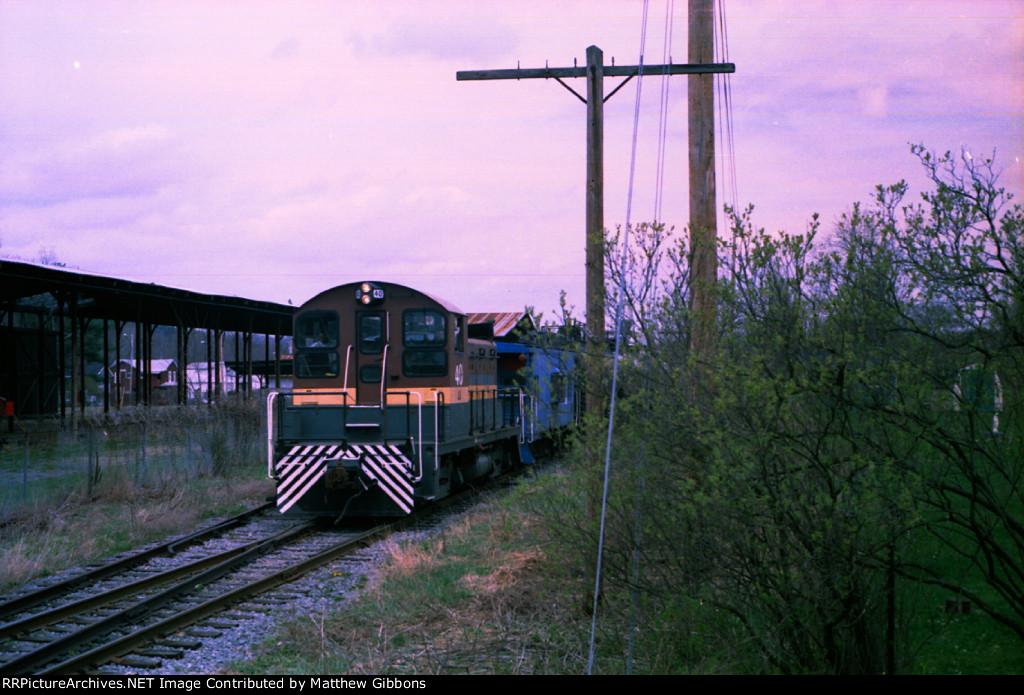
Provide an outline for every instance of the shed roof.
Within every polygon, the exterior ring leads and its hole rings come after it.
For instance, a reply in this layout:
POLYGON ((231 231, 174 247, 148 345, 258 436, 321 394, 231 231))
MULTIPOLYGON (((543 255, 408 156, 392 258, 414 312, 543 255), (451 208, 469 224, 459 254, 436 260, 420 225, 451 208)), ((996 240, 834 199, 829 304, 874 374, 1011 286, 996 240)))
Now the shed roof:
MULTIPOLYGON (((163 358, 149 360, 149 372, 153 374, 158 374, 169 370, 172 366, 176 366, 176 360, 163 358)), ((143 362, 140 360, 125 358, 121 358, 117 364, 126 364, 135 369, 143 362)))
POLYGON ((471 324, 493 323, 493 333, 496 338, 506 338, 518 329, 519 333, 528 333, 534 331, 535 327, 532 317, 524 311, 504 312, 472 313, 467 315, 467 320, 471 324))
POLYGON ((88 318, 102 318, 127 321, 144 321, 152 324, 287 335, 291 335, 294 306, 228 296, 207 294, 91 273, 24 262, 0 259, 0 302, 18 311, 55 311, 60 304, 68 308, 73 304, 78 315, 88 318))

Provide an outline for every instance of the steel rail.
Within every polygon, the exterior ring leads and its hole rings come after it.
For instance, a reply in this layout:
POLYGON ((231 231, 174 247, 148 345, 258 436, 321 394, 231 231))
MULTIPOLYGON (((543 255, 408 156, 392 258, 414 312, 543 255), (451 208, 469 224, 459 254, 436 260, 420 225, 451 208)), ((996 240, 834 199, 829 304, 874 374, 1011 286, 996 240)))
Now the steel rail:
POLYGON ((240 525, 251 517, 273 507, 273 503, 267 503, 211 526, 99 567, 61 582, 15 598, 0 604, 0 620, 5 620, 10 616, 22 613, 38 605, 64 595, 90 583, 95 582, 162 556, 173 556, 176 550, 198 542, 240 525))
POLYGON ((258 557, 316 528, 315 521, 295 527, 292 527, 260 541, 247 550, 220 564, 114 614, 0 665, 0 674, 18 674, 31 673, 65 655, 130 624, 145 618, 174 600, 216 580, 258 557))
MULTIPOLYGON (((135 651, 139 645, 157 640, 214 615, 240 602, 298 578, 304 574, 365 546, 373 539, 404 528, 425 515, 463 502, 491 486, 485 484, 479 489, 469 488, 435 503, 410 516, 379 525, 317 554, 222 595, 116 640, 37 671, 37 675, 79 673, 135 651)), ((487 482, 497 484, 503 476, 487 482)))
POLYGON ((0 640, 10 638, 16 639, 17 635, 37 628, 52 624, 87 611, 127 598, 139 595, 147 590, 208 569, 228 561, 262 543, 265 538, 247 543, 166 571, 157 573, 134 582, 117 587, 105 592, 57 607, 7 624, 0 625, 0 640))
POLYGON ((81 631, 0 666, 0 673, 33 673, 37 675, 79 673, 137 650, 140 645, 160 639, 185 627, 210 617, 246 599, 292 581, 306 573, 369 544, 370 540, 404 528, 418 521, 420 517, 464 502, 469 498, 500 483, 506 476, 498 476, 425 507, 418 513, 379 525, 317 554, 190 608, 177 612, 172 616, 113 640, 90 648, 89 643, 124 627, 125 623, 143 618, 175 598, 189 593, 214 581, 255 557, 261 550, 265 552, 286 543, 288 539, 280 537, 285 533, 307 529, 290 529, 274 537, 256 543, 255 547, 226 562, 81 631), (80 647, 86 650, 68 657, 80 647), (66 660, 55 663, 60 657, 66 660))
MULTIPOLYGON (((131 634, 73 657, 37 672, 37 675, 78 673, 132 652, 141 644, 156 640, 218 613, 235 604, 291 581, 308 572, 366 545, 369 540, 395 524, 386 524, 374 528, 303 561, 207 601, 188 610, 180 612, 164 620, 136 631, 131 634)), ((400 519, 397 523, 405 523, 408 519, 400 519)))

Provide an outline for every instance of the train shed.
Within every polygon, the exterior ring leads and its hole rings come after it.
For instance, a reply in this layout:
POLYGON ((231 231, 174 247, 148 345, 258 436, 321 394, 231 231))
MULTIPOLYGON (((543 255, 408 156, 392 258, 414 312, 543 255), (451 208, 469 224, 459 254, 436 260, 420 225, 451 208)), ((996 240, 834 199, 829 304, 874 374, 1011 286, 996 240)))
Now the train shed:
POLYGON ((262 385, 280 387, 282 340, 292 335, 293 306, 228 296, 206 294, 64 268, 0 259, 0 406, 3 414, 21 417, 59 416, 63 422, 90 407, 104 412, 130 405, 183 404, 196 401, 201 391, 201 402, 215 402, 229 391, 251 394, 255 375, 262 375, 262 385), (198 369, 206 383, 200 389, 186 376, 198 369))

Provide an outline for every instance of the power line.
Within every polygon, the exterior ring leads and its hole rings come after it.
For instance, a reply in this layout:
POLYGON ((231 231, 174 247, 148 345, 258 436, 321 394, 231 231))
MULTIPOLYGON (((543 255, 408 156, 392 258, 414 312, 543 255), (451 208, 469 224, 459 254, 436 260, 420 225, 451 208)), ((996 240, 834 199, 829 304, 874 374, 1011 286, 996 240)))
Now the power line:
POLYGON ((602 496, 594 591, 587 675, 592 674, 595 653, 596 627, 600 595, 603 552, 607 515, 607 506, 610 477, 610 461, 617 399, 616 397, 621 347, 621 331, 625 292, 627 252, 631 222, 631 210, 634 187, 642 85, 644 70, 643 66, 645 47, 648 10, 648 0, 644 0, 634 113, 625 226, 620 248, 620 267, 623 271, 620 276, 620 280, 623 284, 618 294, 615 316, 615 344, 613 358, 612 385, 609 400, 609 415, 606 440, 602 496))

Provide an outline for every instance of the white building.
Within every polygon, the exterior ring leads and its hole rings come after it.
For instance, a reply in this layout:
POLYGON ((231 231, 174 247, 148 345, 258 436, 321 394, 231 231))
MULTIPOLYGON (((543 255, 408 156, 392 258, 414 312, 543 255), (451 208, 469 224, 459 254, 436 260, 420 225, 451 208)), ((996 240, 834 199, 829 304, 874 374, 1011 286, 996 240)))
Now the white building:
MULTIPOLYGON (((222 362, 194 362, 187 365, 186 373, 188 396, 190 400, 199 400, 204 402, 208 400, 208 394, 211 389, 215 391, 219 388, 221 393, 228 393, 245 388, 245 380, 222 362)), ((261 389, 261 380, 257 375, 249 378, 251 391, 256 392, 261 389)))

